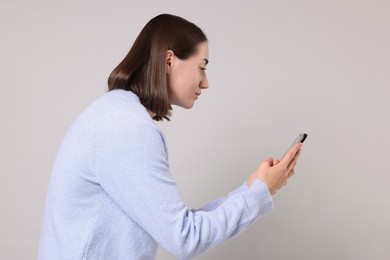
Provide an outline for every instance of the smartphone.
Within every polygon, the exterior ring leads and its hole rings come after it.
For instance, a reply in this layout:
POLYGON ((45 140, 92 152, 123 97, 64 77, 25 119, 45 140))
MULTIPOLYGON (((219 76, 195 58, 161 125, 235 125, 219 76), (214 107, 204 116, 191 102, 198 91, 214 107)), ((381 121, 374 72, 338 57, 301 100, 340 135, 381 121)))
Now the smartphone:
POLYGON ((299 143, 303 143, 306 139, 308 135, 305 133, 301 133, 301 135, 300 133, 291 145, 283 156, 282 159, 286 154, 295 144, 299 143))

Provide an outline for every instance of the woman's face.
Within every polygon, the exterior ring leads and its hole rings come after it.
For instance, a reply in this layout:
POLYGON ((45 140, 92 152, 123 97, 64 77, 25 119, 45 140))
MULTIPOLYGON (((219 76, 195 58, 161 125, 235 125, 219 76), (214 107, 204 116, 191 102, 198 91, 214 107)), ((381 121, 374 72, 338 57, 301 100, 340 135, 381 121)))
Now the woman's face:
POLYGON ((198 44, 198 51, 191 57, 185 60, 181 60, 171 51, 167 51, 167 75, 170 104, 179 106, 188 109, 193 107, 195 101, 201 93, 202 89, 208 88, 208 83, 205 69, 208 62, 208 44, 206 42, 198 44))

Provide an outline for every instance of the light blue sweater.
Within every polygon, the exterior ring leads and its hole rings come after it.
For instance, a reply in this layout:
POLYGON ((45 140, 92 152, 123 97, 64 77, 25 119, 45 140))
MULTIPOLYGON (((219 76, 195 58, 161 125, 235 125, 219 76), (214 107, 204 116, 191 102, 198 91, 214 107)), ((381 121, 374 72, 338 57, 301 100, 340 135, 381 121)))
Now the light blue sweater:
POLYGON ((56 260, 61 259, 155 259, 158 244, 180 259, 189 259, 209 249, 243 231, 260 216, 272 209, 272 199, 266 185, 257 179, 249 189, 245 183, 226 197, 212 202, 197 210, 189 210, 185 205, 179 193, 175 182, 170 173, 165 138, 135 94, 122 90, 114 90, 105 94, 90 105, 77 119, 71 127, 63 140, 55 161, 47 195, 45 215, 40 244, 38 259, 56 260))

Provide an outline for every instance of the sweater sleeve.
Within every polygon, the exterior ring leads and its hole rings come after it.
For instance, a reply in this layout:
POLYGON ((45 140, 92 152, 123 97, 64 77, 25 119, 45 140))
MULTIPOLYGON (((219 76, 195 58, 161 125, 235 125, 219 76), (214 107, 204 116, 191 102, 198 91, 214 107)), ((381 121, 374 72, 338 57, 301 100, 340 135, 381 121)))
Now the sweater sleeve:
POLYGON ((251 224, 256 218, 272 209, 272 199, 266 185, 257 179, 250 188, 242 186, 228 197, 217 201, 203 210, 191 211, 186 207, 170 174, 167 153, 163 138, 157 126, 151 125, 133 127, 121 127, 112 131, 98 132, 95 149, 95 174, 101 186, 117 205, 132 219, 169 252, 181 259, 188 259, 209 249, 241 232, 251 224))
POLYGON ((190 210, 193 212, 200 211, 210 211, 215 209, 220 205, 228 198, 238 193, 248 190, 248 186, 247 186, 246 182, 243 184, 235 190, 229 193, 227 197, 222 197, 208 203, 202 207, 198 209, 194 209, 190 210))

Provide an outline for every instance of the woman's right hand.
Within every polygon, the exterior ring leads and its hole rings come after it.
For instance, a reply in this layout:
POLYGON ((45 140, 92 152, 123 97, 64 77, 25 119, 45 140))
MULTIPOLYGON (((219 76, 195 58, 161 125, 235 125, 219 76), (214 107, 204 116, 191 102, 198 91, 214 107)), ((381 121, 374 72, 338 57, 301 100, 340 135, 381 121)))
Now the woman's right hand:
POLYGON ((267 185, 272 196, 281 188, 287 184, 287 179, 294 174, 294 168, 301 153, 302 144, 300 143, 291 148, 286 154, 280 161, 277 160, 275 161, 270 157, 263 161, 255 172, 247 179, 247 184, 249 188, 252 185, 255 179, 259 179, 260 180, 267 185))

